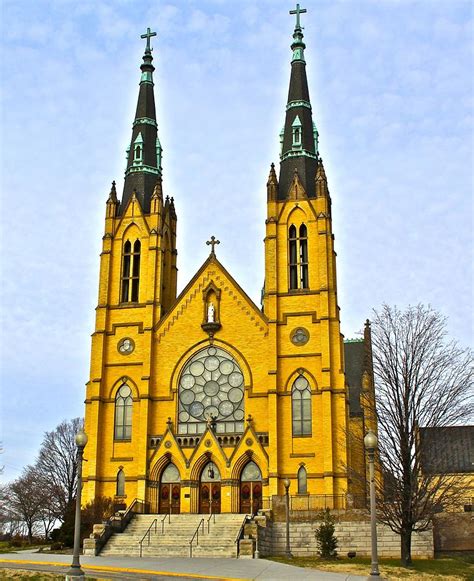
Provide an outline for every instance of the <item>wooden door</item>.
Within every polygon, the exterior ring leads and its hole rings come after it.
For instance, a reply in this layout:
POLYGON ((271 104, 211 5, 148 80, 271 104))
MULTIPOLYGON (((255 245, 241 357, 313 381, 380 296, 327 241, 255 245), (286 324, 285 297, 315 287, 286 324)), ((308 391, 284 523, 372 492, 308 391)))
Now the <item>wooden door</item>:
POLYGON ((259 509, 262 508, 262 483, 258 481, 256 482, 241 482, 240 493, 240 512, 248 514, 256 514, 259 509))
POLYGON ((173 514, 180 514, 180 483, 161 483, 160 487, 159 506, 159 513, 164 514, 170 513, 173 514))
POLYGON ((199 511, 201 514, 220 513, 221 511, 221 483, 219 482, 214 483, 208 482, 202 482, 200 490, 200 506, 199 511), (211 511, 210 501, 211 491, 212 493, 212 509, 211 511))

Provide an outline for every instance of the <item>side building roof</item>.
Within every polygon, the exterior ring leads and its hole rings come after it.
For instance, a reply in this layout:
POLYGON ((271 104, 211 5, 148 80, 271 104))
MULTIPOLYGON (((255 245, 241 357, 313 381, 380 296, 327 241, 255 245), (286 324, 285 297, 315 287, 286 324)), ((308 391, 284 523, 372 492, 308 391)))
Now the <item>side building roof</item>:
POLYGON ((419 434, 421 450, 421 460, 422 470, 427 473, 474 473, 474 426, 466 426, 432 427, 424 427, 419 429, 419 434))

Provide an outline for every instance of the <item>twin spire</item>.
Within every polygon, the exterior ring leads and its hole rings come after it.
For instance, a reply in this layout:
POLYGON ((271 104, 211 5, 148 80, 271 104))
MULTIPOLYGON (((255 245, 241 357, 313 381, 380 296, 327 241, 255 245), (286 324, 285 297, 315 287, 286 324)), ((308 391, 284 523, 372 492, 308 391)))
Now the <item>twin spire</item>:
MULTIPOLYGON (((290 82, 284 127, 280 135, 281 147, 279 181, 277 177, 273 164, 267 185, 269 200, 286 200, 296 176, 309 199, 321 194, 324 188, 320 182, 318 187, 316 183, 317 172, 320 181, 324 172, 318 152, 318 131, 313 120, 306 73, 306 66, 304 54, 303 29, 300 20, 300 15, 308 11, 296 3, 296 9, 289 12, 297 17, 291 47, 292 53, 290 82)), ((141 75, 139 93, 130 146, 127 151, 127 162, 122 200, 117 210, 120 215, 123 211, 134 193, 144 212, 149 213, 153 194, 158 183, 161 194, 162 161, 162 148, 159 140, 155 106, 153 74, 154 70, 150 39, 157 34, 147 27, 147 32, 140 37, 147 40, 141 68, 141 75)))
POLYGON ((152 51, 150 44, 150 38, 157 35, 149 28, 140 38, 146 38, 146 46, 141 67, 141 73, 139 93, 135 117, 133 124, 131 142, 127 152, 127 162, 124 187, 119 213, 122 213, 134 193, 145 213, 150 213, 151 198, 158 180, 160 180, 162 169, 161 165, 162 149, 159 139, 154 96, 154 88, 153 75, 154 69, 152 51))
POLYGON ((306 193, 310 198, 316 196, 315 180, 318 163, 318 131, 313 120, 306 73, 306 65, 304 55, 303 29, 300 20, 300 14, 308 12, 297 4, 295 10, 291 10, 290 14, 296 14, 296 21, 291 48, 292 52, 291 73, 285 121, 284 127, 280 135, 281 146, 280 159, 280 173, 277 200, 287 199, 296 171, 306 193))

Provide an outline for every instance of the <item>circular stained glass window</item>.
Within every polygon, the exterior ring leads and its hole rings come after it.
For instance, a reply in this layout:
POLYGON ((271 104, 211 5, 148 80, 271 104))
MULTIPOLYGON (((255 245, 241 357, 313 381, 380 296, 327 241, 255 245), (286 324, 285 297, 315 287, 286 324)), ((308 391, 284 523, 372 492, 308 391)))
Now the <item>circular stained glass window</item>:
POLYGON ((242 420, 244 416, 244 378, 238 363, 224 350, 212 346, 204 349, 195 354, 186 364, 180 377, 178 390, 179 394, 179 402, 178 417, 180 434, 188 434, 204 433, 209 418, 218 424, 217 430, 221 433, 230 433, 241 432, 243 428, 242 420))
POLYGON ((291 334, 291 340, 294 345, 299 346, 303 345, 307 343, 309 339, 309 332, 304 328, 299 327, 293 330, 291 334))

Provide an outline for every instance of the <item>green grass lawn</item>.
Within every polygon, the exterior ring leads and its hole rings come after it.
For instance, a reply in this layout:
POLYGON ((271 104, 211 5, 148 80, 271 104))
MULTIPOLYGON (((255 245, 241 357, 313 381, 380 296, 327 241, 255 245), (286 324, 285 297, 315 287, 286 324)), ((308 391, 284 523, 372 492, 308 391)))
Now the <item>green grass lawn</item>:
POLYGON ((33 544, 29 545, 26 541, 19 546, 12 545, 10 541, 0 541, 0 553, 12 553, 17 552, 23 550, 39 550, 40 548, 50 546, 47 544, 33 544))
MULTIPOLYGON (((399 559, 380 559, 379 564, 382 575, 387 575, 391 578, 422 579, 428 579, 438 576, 445 579, 449 577, 453 578, 457 577, 464 580, 474 581, 474 557, 465 557, 459 557, 432 559, 422 559, 414 560, 413 566, 407 569, 402 567, 399 559)), ((274 557, 273 560, 304 567, 309 567, 342 572, 346 570, 353 573, 368 574, 370 570, 370 559, 360 557, 352 559, 344 558, 329 561, 314 557, 296 557, 290 560, 283 557, 274 557)))

